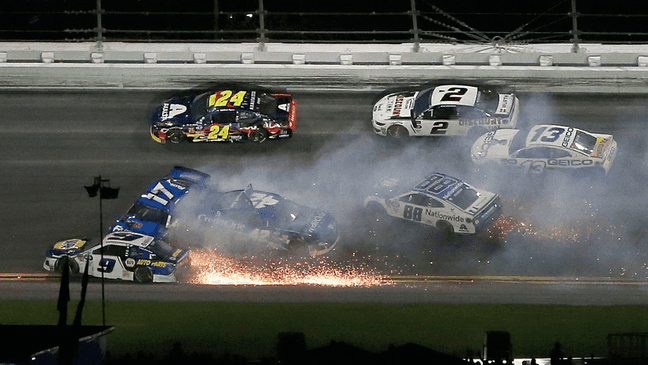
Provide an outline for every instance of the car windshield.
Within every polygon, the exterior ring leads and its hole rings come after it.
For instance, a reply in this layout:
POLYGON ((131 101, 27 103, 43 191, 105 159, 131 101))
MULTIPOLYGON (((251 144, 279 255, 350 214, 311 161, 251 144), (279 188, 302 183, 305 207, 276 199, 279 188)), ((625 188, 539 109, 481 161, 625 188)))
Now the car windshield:
POLYGON ((526 143, 527 137, 530 131, 522 131, 520 130, 513 138, 511 143, 509 147, 509 155, 512 155, 519 150, 525 147, 526 143))
POLYGON ((480 196, 479 192, 465 184, 463 184, 461 188, 456 190, 456 192, 450 197, 447 200, 458 206, 460 208, 464 210, 470 207, 480 196))
POLYGON ((431 99, 434 88, 430 88, 422 91, 416 97, 412 114, 412 117, 415 118, 426 111, 431 108, 431 99))
POLYGON ((490 113, 494 113, 497 109, 499 102, 499 94, 495 92, 488 90, 483 90, 478 93, 477 104, 474 106, 490 113))
POLYGON ((300 205, 292 201, 288 200, 284 200, 281 205, 281 209, 277 209, 275 212, 277 220, 280 222, 288 224, 296 220, 303 211, 303 206, 300 205))
POLYGON ((233 191, 227 192, 221 195, 219 200, 212 205, 213 209, 218 205, 220 209, 253 209, 254 207, 252 203, 248 197, 243 190, 237 190, 233 191))
POLYGON ((169 214, 166 210, 152 207, 146 205, 140 202, 136 202, 129 210, 126 215, 128 216, 132 216, 136 219, 142 221, 150 222, 154 222, 164 226, 167 222, 169 214))
POLYGON ((257 97, 257 106, 259 111, 264 114, 269 115, 275 114, 277 109, 278 104, 276 98, 270 95, 264 93, 257 97))
POLYGON ((204 116, 208 113, 207 109, 207 105, 210 94, 209 92, 196 96, 190 106, 190 111, 192 116, 194 120, 198 120, 204 116))
POLYGON ((147 248, 160 257, 166 260, 168 260, 178 249, 171 246, 163 240, 154 240, 147 248))
POLYGON ((588 155, 592 155, 597 142, 597 138, 592 135, 582 131, 577 131, 573 142, 571 148, 588 155))

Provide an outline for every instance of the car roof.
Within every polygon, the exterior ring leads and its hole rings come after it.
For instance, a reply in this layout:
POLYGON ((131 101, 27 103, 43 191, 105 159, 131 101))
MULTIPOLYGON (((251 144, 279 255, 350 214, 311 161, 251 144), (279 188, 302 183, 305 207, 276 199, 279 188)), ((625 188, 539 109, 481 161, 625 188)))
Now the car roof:
POLYGON ((117 232, 110 233, 104 237, 103 242, 104 245, 112 244, 117 245, 124 245, 122 246, 130 245, 137 246, 142 248, 146 248, 153 242, 154 238, 151 236, 146 235, 127 231, 121 231, 117 232))
POLYGON ((434 88, 431 97, 430 106, 432 107, 440 105, 453 106, 459 105, 466 106, 475 106, 479 90, 476 86, 458 85, 442 85, 434 88), (456 91, 460 91, 465 90, 464 92, 453 97, 445 97, 456 91))
POLYGON ((443 173, 434 172, 413 187, 413 191, 438 198, 442 200, 447 201, 450 196, 459 189, 465 186, 475 189, 472 186, 459 179, 443 173))

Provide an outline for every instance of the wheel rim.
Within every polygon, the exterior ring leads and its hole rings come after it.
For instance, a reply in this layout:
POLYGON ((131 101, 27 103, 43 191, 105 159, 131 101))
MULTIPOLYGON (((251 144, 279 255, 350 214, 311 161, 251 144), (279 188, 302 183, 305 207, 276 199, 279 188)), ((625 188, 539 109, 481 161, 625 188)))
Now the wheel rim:
POLYGON ((177 129, 172 129, 174 130, 170 130, 167 134, 167 140, 172 143, 176 144, 181 142, 184 138, 184 134, 181 130, 177 129))
POLYGON ((403 127, 401 126, 396 126, 389 128, 388 133, 389 131, 389 135, 393 138, 402 138, 407 136, 408 134, 407 130, 403 127))
POLYGON ((146 268, 141 267, 136 269, 135 274, 135 280, 138 282, 143 283, 147 283, 152 282, 153 278, 153 274, 151 270, 147 268, 146 268))
POLYGON ((249 136, 250 140, 257 143, 261 143, 265 141, 266 139, 266 135, 263 131, 259 130, 257 130, 252 132, 251 132, 249 136))

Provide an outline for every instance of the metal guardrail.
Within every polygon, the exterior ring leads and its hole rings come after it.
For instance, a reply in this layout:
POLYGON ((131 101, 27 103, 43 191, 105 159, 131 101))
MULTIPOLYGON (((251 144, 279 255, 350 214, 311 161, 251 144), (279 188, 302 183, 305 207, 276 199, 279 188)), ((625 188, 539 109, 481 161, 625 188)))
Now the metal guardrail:
POLYGON ((99 51, 104 42, 138 42, 257 43, 261 52, 267 43, 413 43, 413 51, 418 51, 418 45, 426 43, 465 44, 479 45, 483 48, 494 48, 504 52, 516 52, 516 47, 527 44, 552 43, 570 43, 575 54, 581 45, 589 43, 624 44, 648 44, 648 36, 644 26, 648 16, 648 8, 636 2, 624 8, 623 4, 615 3, 608 8, 591 1, 561 0, 509 3, 506 8, 498 8, 490 2, 445 2, 436 6, 431 0, 409 0, 363 3, 335 0, 323 2, 288 2, 277 0, 252 0, 237 2, 227 2, 216 0, 199 0, 181 3, 166 1, 145 2, 95 1, 71 2, 39 2, 35 8, 33 2, 19 1, 3 8, 3 26, 0 30, 0 41, 37 41, 96 42, 99 51))

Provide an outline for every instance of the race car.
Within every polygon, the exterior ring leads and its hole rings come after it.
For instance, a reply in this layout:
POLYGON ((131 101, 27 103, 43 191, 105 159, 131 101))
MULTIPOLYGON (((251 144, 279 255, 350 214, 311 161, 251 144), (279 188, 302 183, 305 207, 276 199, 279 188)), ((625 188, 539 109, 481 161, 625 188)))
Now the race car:
POLYGON ((518 120, 519 110, 519 101, 515 94, 501 94, 492 90, 475 86, 457 85, 438 85, 419 91, 408 91, 391 93, 383 97, 374 105, 372 121, 374 132, 378 135, 396 138, 413 137, 437 137, 463 135, 475 138, 491 130, 501 128, 515 128, 518 120))
POLYGON ((276 93, 254 90, 223 89, 206 92, 196 96, 178 96, 167 99, 149 115, 150 133, 153 140, 159 143, 177 144, 186 140, 193 142, 237 142, 247 140, 260 143, 268 139, 277 139, 291 137, 296 126, 296 104, 291 95, 286 93, 276 93))
POLYGON ((472 160, 477 164, 483 165, 488 163, 521 168, 524 173, 541 174, 547 171, 557 171, 579 173, 586 172, 603 175, 607 175, 616 156, 617 144, 612 135, 591 133, 577 128, 557 125, 543 125, 535 125, 528 131, 513 129, 491 131, 477 139, 472 146, 471 153, 472 160))
POLYGON ((74 238, 60 241, 46 251, 46 257, 43 265, 44 269, 53 272, 61 272, 65 264, 63 257, 67 256, 67 261, 71 274, 77 274, 85 270, 86 265, 88 265, 88 275, 101 278, 103 273, 103 278, 133 281, 140 283, 161 282, 176 282, 177 270, 188 264, 188 251, 172 247, 162 240, 142 234, 130 232, 115 232, 105 236, 103 240, 103 248, 100 242, 91 240, 74 238))
MULTIPOLYGON (((501 215, 501 206, 500 199, 497 194, 473 187, 459 179, 442 173, 435 172, 416 184, 413 189, 394 196, 383 196, 379 193, 367 197, 364 203, 365 207, 370 213, 379 217, 391 217, 434 227, 444 234, 472 234, 482 231, 501 215)), ((393 186, 387 191, 393 191, 393 186)))
MULTIPOLYGON (((189 215, 175 217, 170 229, 182 235, 192 232, 199 231, 218 236, 216 238, 229 237, 239 242, 255 241, 273 249, 288 253, 298 253, 305 249, 310 256, 319 256, 327 253, 336 248, 340 235, 337 223, 332 215, 324 210, 302 205, 274 193, 256 190, 250 185, 245 190, 221 191, 212 190, 203 195, 194 196, 192 201, 182 201, 183 204, 195 207, 189 215)), ((182 212, 190 210, 183 207, 182 212)))
POLYGON ((109 230, 110 232, 125 231, 130 231, 145 234, 158 238, 163 237, 171 220, 171 211, 174 205, 186 194, 192 189, 205 189, 211 175, 187 167, 175 166, 166 176, 150 184, 145 191, 124 215, 119 218, 109 230))

